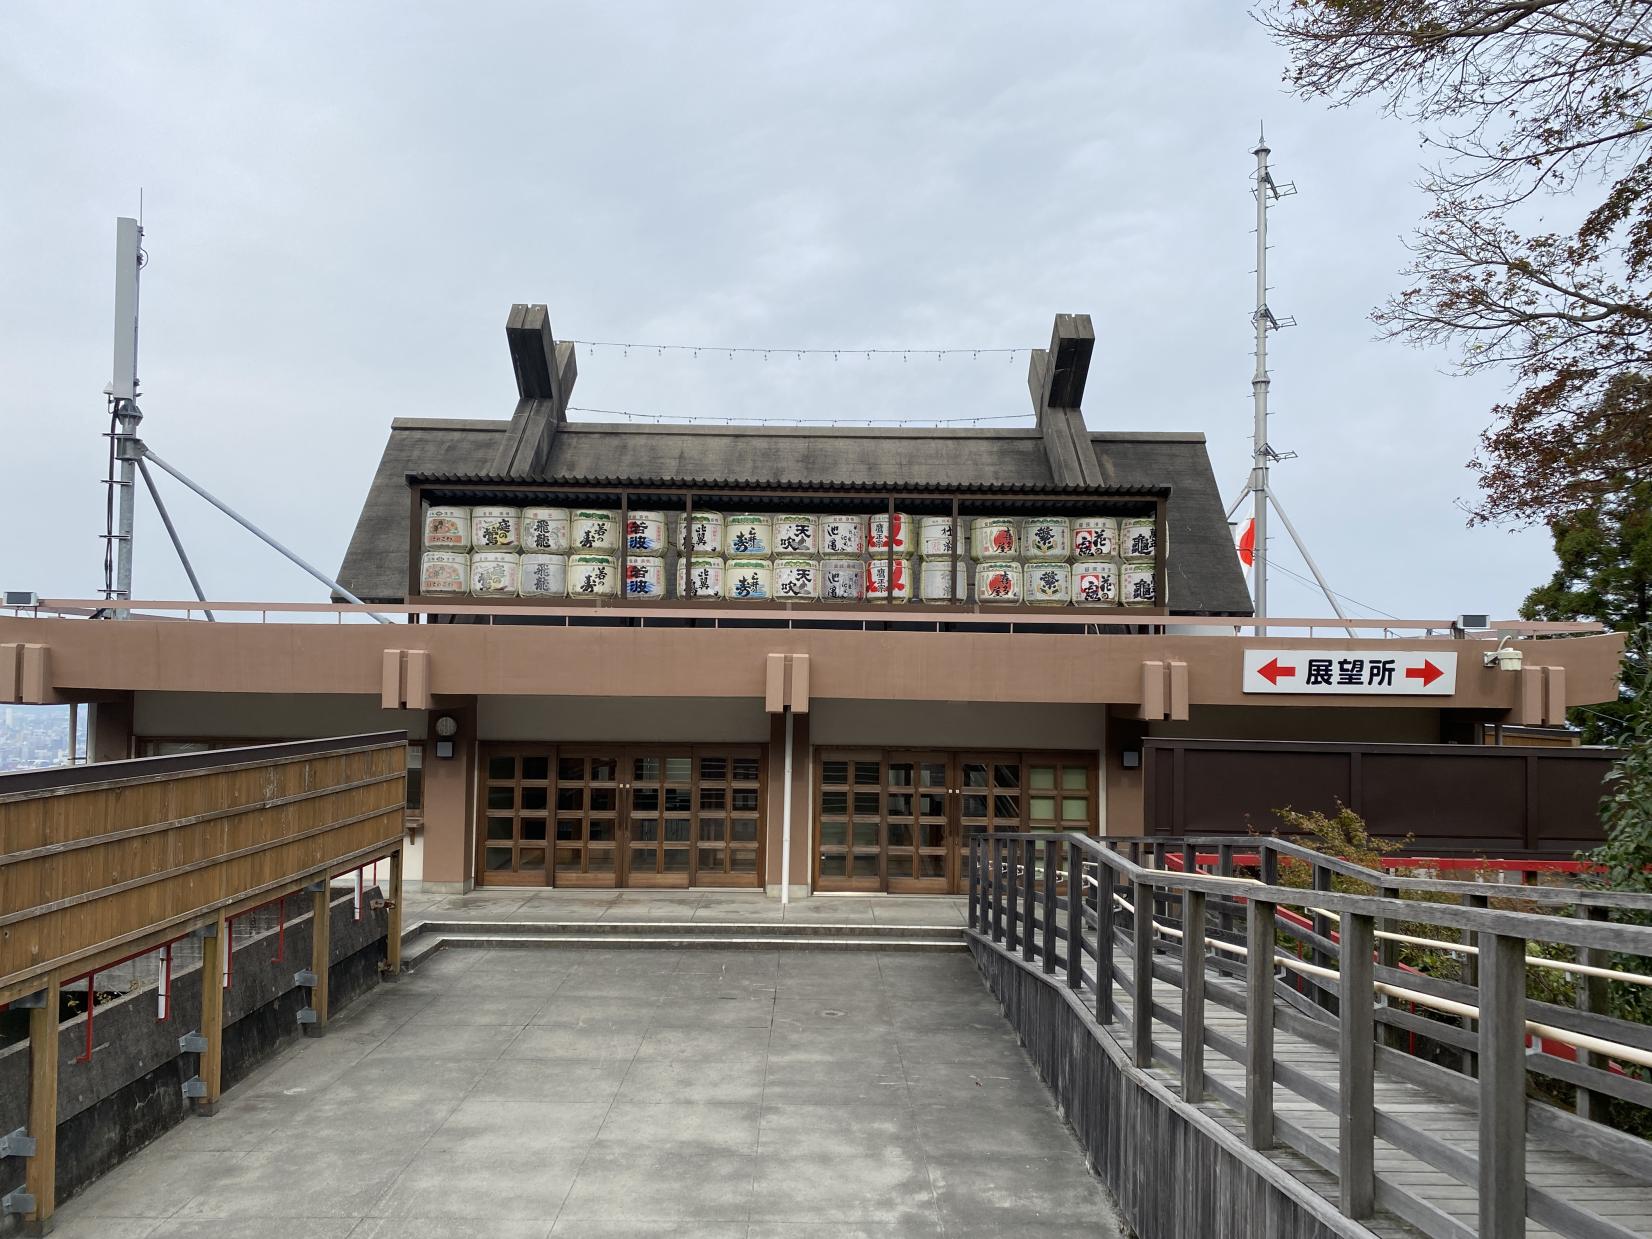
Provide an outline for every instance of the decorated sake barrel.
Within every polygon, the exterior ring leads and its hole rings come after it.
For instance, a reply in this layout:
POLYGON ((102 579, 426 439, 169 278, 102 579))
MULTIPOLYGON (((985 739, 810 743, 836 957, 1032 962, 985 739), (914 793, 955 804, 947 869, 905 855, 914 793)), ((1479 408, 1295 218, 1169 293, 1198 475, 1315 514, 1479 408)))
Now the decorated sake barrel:
POLYGON ((524 508, 522 512, 521 545, 524 553, 541 552, 565 554, 569 548, 570 538, 570 514, 568 509, 556 508, 524 508))
POLYGON ((1155 565, 1149 562, 1125 561, 1121 571, 1121 592, 1123 604, 1127 606, 1152 606, 1156 604, 1155 587, 1155 565))
POLYGON ((470 557, 467 553, 429 551, 422 555, 420 582, 420 594, 430 596, 457 596, 467 594, 469 587, 470 557))
MULTIPOLYGON (((1071 551, 1071 518, 1060 516, 1039 516, 1025 519, 1023 523, 1022 553, 1027 560, 1067 560, 1071 551)), ((1028 593, 1030 602, 1032 592, 1029 584, 1028 593)))
POLYGON ((1074 604, 1080 606, 1115 606, 1119 604, 1119 564, 1110 559, 1079 560, 1071 566, 1071 597, 1074 604))
POLYGON ((772 595, 773 574, 771 562, 767 559, 745 558, 729 558, 725 573, 725 595, 730 600, 752 601, 769 600, 772 595))
POLYGON ((917 535, 912 516, 898 512, 892 514, 885 512, 873 514, 867 517, 866 534, 866 544, 868 552, 887 551, 892 545, 897 555, 910 554, 915 548, 917 535))
POLYGON ((964 561, 951 557, 923 558, 919 571, 919 598, 926 602, 957 602, 966 601, 968 596, 968 571, 964 561))
POLYGON ((424 549, 463 552, 470 550, 471 522, 471 509, 467 507, 431 506, 425 514, 423 543, 424 549))
POLYGON ((695 510, 686 523, 686 538, 684 530, 685 519, 681 516, 674 517, 673 523, 677 531, 675 540, 679 550, 686 550, 695 555, 719 556, 722 550, 724 521, 722 512, 695 510))
MULTIPOLYGON (((767 513, 731 513, 724 516, 724 551, 731 558, 738 556, 766 556, 773 553, 773 518, 767 513)), ((732 562, 729 566, 732 575, 732 562)))
POLYGON ((1072 552, 1075 559, 1087 561, 1113 559, 1119 555, 1119 520, 1112 517, 1098 516, 1076 518, 1072 525, 1072 552))
POLYGON ((475 551, 514 551, 520 548, 520 510, 513 507, 477 507, 472 509, 471 532, 471 545, 475 551))
POLYGON ((1025 564, 1023 573, 1025 601, 1037 605, 1068 605, 1071 600, 1069 567, 1066 563, 1052 560, 1030 560, 1025 564))
POLYGON ((976 518, 971 521, 970 532, 971 557, 980 560, 1014 556, 1018 553, 1019 541, 1019 522, 1011 518, 976 518))
POLYGON ((820 560, 820 599, 828 601, 859 601, 864 598, 865 586, 863 561, 857 558, 829 558, 820 560))
POLYGON ((953 520, 949 516, 925 516, 920 520, 919 533, 920 552, 926 559, 934 557, 949 557, 956 554, 953 520))
POLYGON ((617 558, 611 555, 595 554, 576 554, 569 557, 567 593, 571 597, 612 597, 616 595, 619 575, 617 558))
MULTIPOLYGON (((773 549, 776 556, 814 556, 819 554, 819 520, 815 515, 801 514, 780 514, 773 517, 773 549)), ((777 575, 776 584, 778 591, 779 579, 777 575)))
POLYGON ((520 559, 520 592, 522 597, 564 597, 567 592, 567 580, 568 560, 566 555, 531 552, 525 552, 520 559))
POLYGON ((470 577, 472 594, 479 597, 514 597, 519 595, 519 555, 513 551, 491 551, 472 553, 470 577))
POLYGON ((983 560, 976 565, 976 602, 981 603, 1020 603, 1022 599, 1023 576, 1021 563, 1013 560, 983 560))
POLYGON ((818 519, 818 542, 821 554, 832 556, 858 556, 865 551, 865 517, 856 514, 823 516, 818 519))
POLYGON ((630 511, 626 518, 626 546, 628 551, 655 554, 663 552, 666 544, 666 521, 664 512, 654 511, 630 511))
POLYGON ((676 589, 678 598, 689 598, 690 573, 694 598, 707 599, 721 599, 724 594, 724 583, 725 571, 724 560, 719 556, 693 556, 686 574, 684 561, 680 557, 676 569, 676 589))
POLYGON ((1152 518, 1128 518, 1121 521, 1120 554, 1125 560, 1153 560, 1156 555, 1156 521, 1152 518))
POLYGON ((799 600, 814 601, 820 597, 820 561, 811 558, 793 557, 777 557, 773 562, 773 577, 774 597, 778 600, 799 600))
POLYGON ((570 549, 582 553, 618 552, 620 532, 617 514, 611 510, 585 510, 573 512, 571 519, 571 532, 570 549))
POLYGON ((649 600, 663 598, 665 594, 665 561, 660 555, 628 555, 625 567, 625 597, 632 599, 649 600))
POLYGON ((875 557, 867 560, 865 582, 865 599, 869 602, 883 602, 892 598, 897 602, 910 601, 913 595, 912 564, 910 559, 898 557, 891 561, 885 557, 875 557))

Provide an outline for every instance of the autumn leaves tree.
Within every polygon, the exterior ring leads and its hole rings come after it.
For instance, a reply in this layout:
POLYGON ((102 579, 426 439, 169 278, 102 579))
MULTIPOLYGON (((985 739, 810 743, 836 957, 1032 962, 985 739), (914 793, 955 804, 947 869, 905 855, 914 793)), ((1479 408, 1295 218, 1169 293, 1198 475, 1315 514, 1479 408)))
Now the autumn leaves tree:
POLYGON ((1517 391, 1493 409, 1473 465, 1482 487, 1474 521, 1563 519, 1652 478, 1652 4, 1644 0, 1267 0, 1257 15, 1290 55, 1287 80, 1300 94, 1342 104, 1369 99, 1419 125, 1437 157, 1423 181, 1433 203, 1412 241, 1406 286, 1374 313, 1386 334, 1415 343, 1447 346, 1463 371, 1513 371, 1517 391), (1563 228, 1543 221, 1565 215, 1563 228))

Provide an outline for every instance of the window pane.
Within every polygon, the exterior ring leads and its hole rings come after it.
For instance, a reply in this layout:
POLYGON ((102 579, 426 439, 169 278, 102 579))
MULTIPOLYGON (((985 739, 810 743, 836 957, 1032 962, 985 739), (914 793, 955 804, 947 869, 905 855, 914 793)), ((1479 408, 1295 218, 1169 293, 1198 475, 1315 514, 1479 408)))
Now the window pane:
POLYGON ((741 811, 755 811, 758 807, 758 791, 754 788, 745 789, 737 788, 731 792, 731 805, 734 810, 741 811))
POLYGON ((582 850, 577 847, 557 847, 554 852, 556 868, 577 872, 581 864, 582 850))
POLYGON ((848 783, 849 763, 845 761, 824 761, 822 767, 822 780, 825 785, 841 786, 848 783))
POLYGON ((634 841, 651 842, 657 842, 659 838, 659 820, 655 818, 640 818, 632 820, 632 837, 634 841))
POLYGON ((946 813, 946 797, 939 793, 925 793, 920 798, 920 813, 927 817, 944 817, 946 813))
POLYGON ((759 760, 755 757, 737 757, 733 759, 731 777, 733 781, 740 782, 754 783, 758 781, 759 775, 759 760))
POLYGON ((492 872, 510 871, 513 864, 513 849, 507 846, 502 848, 494 847, 488 847, 485 851, 485 867, 487 871, 492 872))
POLYGON ((488 763, 488 779, 493 780, 514 780, 516 773, 516 759, 512 756, 490 756, 488 763))
POLYGON ((687 817, 666 818, 664 837, 667 842, 688 842, 690 838, 691 822, 687 817))
POLYGON ((1035 789, 1053 789, 1056 785, 1056 772, 1054 766, 1032 766, 1029 771, 1029 786, 1035 789))
POLYGON ((853 828, 853 843, 858 848, 877 848, 879 844, 879 827, 877 823, 862 823, 856 822, 853 828))
POLYGON ((1012 764, 995 764, 993 768, 994 786, 1000 789, 1020 787, 1020 766, 1012 764))
POLYGON ((698 837, 703 842, 722 842, 726 840, 727 830, 726 820, 720 818, 702 817, 698 824, 698 837))
POLYGON ((556 833, 558 842, 569 842, 578 841, 583 838, 583 823, 578 819, 560 819, 557 823, 556 833))
MULTIPOLYGON (((730 872, 746 874, 756 874, 756 850, 742 849, 734 849, 729 854, 730 862, 729 866, 730 872)), ((845 858, 837 857, 840 862, 845 858)), ((822 858, 824 867, 826 858, 822 858)))
POLYGON ((559 811, 566 812, 578 812, 584 808, 585 798, 585 789, 581 787, 559 787, 557 793, 557 806, 559 811))
POLYGON ((880 765, 876 762, 856 762, 854 766, 855 782, 860 785, 878 785, 880 781, 880 765))
POLYGON ((1005 819, 1019 819, 1020 814, 1019 797, 1013 796, 998 795, 993 798, 993 809, 994 817, 1001 821, 1005 819))
POLYGON ((612 873, 614 869, 614 849, 607 847, 587 849, 587 871, 593 873, 612 873))
POLYGON ((914 775, 914 766, 909 763, 891 763, 887 769, 887 784, 892 787, 909 787, 913 785, 914 775))
POLYGON ((542 781, 548 780, 549 770, 549 758, 544 756, 524 756, 522 760, 522 776, 523 780, 542 781))
POLYGON ((700 762, 700 776, 702 780, 711 781, 723 781, 726 777, 727 766, 726 759, 722 757, 701 757, 700 762))
POLYGON ((701 874, 714 874, 724 872, 723 850, 716 848, 700 848, 698 852, 697 866, 701 874))
POLYGON ((836 855, 822 855, 820 859, 820 872, 823 877, 844 877, 847 873, 847 856, 842 854, 836 855))
POLYGON ((547 822, 546 818, 523 818, 520 822, 520 839, 524 841, 533 841, 542 842, 546 840, 547 822))
POLYGON ((634 759, 633 776, 636 780, 647 780, 658 781, 660 773, 660 765, 658 757, 648 756, 641 756, 634 759))
POLYGON ((836 821, 826 820, 820 824, 820 835, 821 845, 825 847, 843 847, 847 845, 847 823, 843 821, 836 821))
POLYGON ((946 858, 943 854, 919 854, 917 858, 919 867, 918 877, 926 878, 944 878, 946 858))
POLYGON ((1088 788, 1088 767, 1081 765, 1069 765, 1062 768, 1062 788, 1070 790, 1082 790, 1088 788))
POLYGON ((913 830, 911 824, 905 823, 891 822, 888 827, 888 845, 892 848, 911 848, 913 844, 913 830))
POLYGON ((558 759, 558 779, 568 781, 583 781, 585 774, 585 759, 578 757, 564 757, 558 759))
POLYGON ((491 809, 509 809, 515 806, 515 789, 510 786, 490 786, 488 790, 487 807, 491 809))
POLYGON ((746 842, 754 842, 757 838, 757 820, 749 818, 739 818, 732 821, 730 838, 735 841, 746 842))
POLYGON ((1087 797, 1064 797, 1062 803, 1062 820, 1072 822, 1087 822, 1089 817, 1087 797))
POLYGON ((700 807, 701 811, 710 810, 720 811, 726 807, 726 791, 722 788, 710 788, 702 787, 700 791, 700 807))
POLYGON ((587 837, 589 841, 594 842, 612 843, 615 838, 615 824, 613 820, 593 820, 589 823, 587 837))
POLYGON ((877 817, 879 815, 881 798, 880 794, 876 792, 856 792, 854 796, 854 811, 857 816, 877 817))
POLYGON ((963 767, 963 785, 967 787, 984 788, 988 786, 987 771, 986 765, 982 763, 965 763, 963 767))
POLYGON ((486 839, 491 840, 509 840, 513 838, 513 820, 508 817, 488 817, 487 822, 486 839))
POLYGON ((658 850, 655 846, 632 848, 631 861, 633 871, 638 871, 652 873, 658 871, 658 850))
POLYGON ((671 873, 688 873, 690 866, 690 850, 686 848, 663 848, 664 872, 671 873))
POLYGON ((523 810, 544 812, 548 805, 548 788, 542 787, 523 786, 520 792, 521 797, 520 806, 523 810))
POLYGON ((614 812, 617 801, 617 789, 612 787, 595 787, 590 790, 590 808, 592 812, 614 812))
POLYGON ((944 788, 947 784, 947 767, 945 763, 923 763, 920 767, 920 783, 924 787, 944 788))
POLYGON ((1052 796, 1032 796, 1029 803, 1029 811, 1031 819, 1035 821, 1049 821, 1055 817, 1056 809, 1056 798, 1052 796))
POLYGON ((886 810, 889 817, 896 817, 909 818, 912 814, 912 795, 904 793, 889 793, 886 798, 886 810))
POLYGON ((848 811, 848 793, 843 791, 824 791, 822 795, 822 814, 827 815, 845 816, 848 811))
POLYGON ((611 758, 592 758, 590 764, 590 781, 595 782, 617 782, 618 766, 617 759, 611 758))
POLYGON ((909 852, 904 853, 893 853, 887 858, 886 867, 887 876, 891 878, 911 878, 913 874, 913 855, 909 852))
POLYGON ((985 818, 987 814, 987 797, 983 795, 966 795, 962 797, 963 804, 962 813, 965 818, 985 818))
POLYGON ((518 869, 522 871, 543 872, 545 868, 546 858, 546 850, 542 847, 524 847, 519 851, 518 862, 518 869))
POLYGON ((686 783, 692 781, 692 758, 685 756, 679 757, 667 757, 665 763, 665 776, 668 781, 686 783))
POLYGON ((660 789, 656 787, 639 787, 633 788, 632 797, 632 806, 634 811, 647 812, 658 812, 660 799, 660 789))
POLYGON ((422 784, 422 769, 415 765, 409 765, 406 774, 406 790, 405 809, 410 812, 420 812, 423 807, 422 784))
POLYGON ((690 789, 686 787, 666 787, 665 792, 665 808, 667 812, 674 812, 685 813, 692 811, 692 794, 690 789))
POLYGON ((919 831, 919 846, 925 848, 941 848, 945 846, 945 827, 937 823, 920 824, 919 831))

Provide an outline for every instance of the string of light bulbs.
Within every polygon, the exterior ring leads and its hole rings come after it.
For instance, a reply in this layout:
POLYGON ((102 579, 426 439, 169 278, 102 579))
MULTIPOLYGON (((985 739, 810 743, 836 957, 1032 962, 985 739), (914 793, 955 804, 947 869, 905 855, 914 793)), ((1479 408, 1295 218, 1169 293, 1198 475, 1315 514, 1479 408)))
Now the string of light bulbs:
POLYGON ((775 357, 801 360, 813 356, 830 356, 835 362, 845 358, 871 360, 875 358, 899 356, 905 362, 915 357, 942 360, 948 357, 967 355, 976 361, 984 357, 1004 356, 1013 362, 1016 355, 1030 353, 1030 349, 1022 347, 956 347, 934 348, 910 347, 783 347, 719 346, 661 343, 579 340, 568 340, 573 346, 586 348, 589 357, 598 349, 619 350, 628 358, 631 350, 652 351, 663 357, 667 352, 688 354, 697 358, 703 353, 710 355, 723 354, 731 361, 740 356, 760 356, 765 360, 775 357))
POLYGON ((1032 413, 931 418, 925 417, 891 419, 857 418, 744 417, 730 414, 697 415, 641 412, 568 405, 567 411, 656 423, 704 423, 812 426, 860 426, 885 427, 967 425, 1012 421, 1031 421, 1032 413))

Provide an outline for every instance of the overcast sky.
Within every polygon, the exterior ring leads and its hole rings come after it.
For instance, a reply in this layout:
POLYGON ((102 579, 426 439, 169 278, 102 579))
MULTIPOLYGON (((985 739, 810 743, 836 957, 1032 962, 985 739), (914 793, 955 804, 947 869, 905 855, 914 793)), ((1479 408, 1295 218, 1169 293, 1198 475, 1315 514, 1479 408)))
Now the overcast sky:
MULTIPOLYGON (((1099 338, 1084 407, 1091 428, 1204 431, 1223 492, 1235 494, 1249 468, 1254 144, 1263 116, 1279 174, 1302 191, 1273 213, 1272 305, 1300 323, 1274 339, 1274 446, 1300 455, 1274 471, 1279 494, 1334 586, 1375 610, 1413 619, 1484 610, 1506 616, 1554 567, 1544 531, 1468 530, 1456 501, 1473 493, 1466 462, 1500 385, 1447 375, 1449 358, 1374 340, 1368 310, 1398 286, 1404 238, 1421 212, 1416 134, 1401 121, 1294 100, 1280 88, 1283 57, 1233 0, 1020 6, 947 3, 165 4, 87 6, 12 0, 0 11, 0 520, 0 585, 61 597, 94 597, 102 581, 104 385, 110 378, 114 217, 144 208, 147 249, 140 356, 146 441, 327 571, 336 571, 393 416, 508 418, 516 398, 502 328, 511 302, 547 302, 558 338, 774 347, 1041 347, 1056 312, 1090 312, 1099 338)), ((887 419, 1029 415, 1025 358, 742 359, 580 349, 575 406, 697 416, 887 419)), ((320 600, 326 591, 164 477, 161 484, 211 598, 320 600)), ((139 503, 136 596, 189 596, 148 500, 139 503)), ((1325 614, 1313 590, 1279 571, 1271 580, 1274 614, 1325 614)), ((1306 574, 1294 550, 1275 544, 1281 568, 1306 574)))

